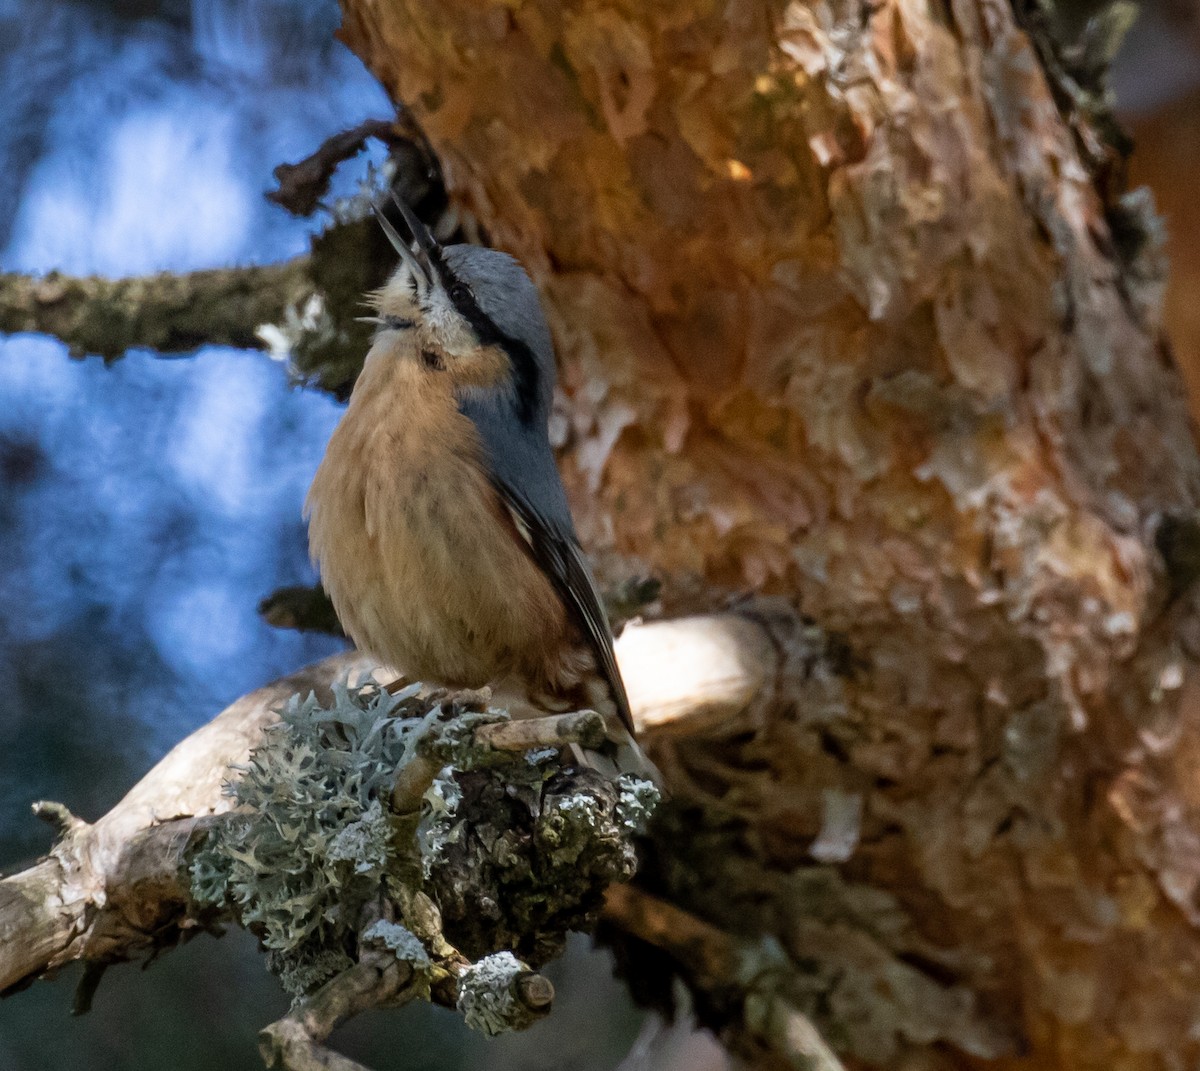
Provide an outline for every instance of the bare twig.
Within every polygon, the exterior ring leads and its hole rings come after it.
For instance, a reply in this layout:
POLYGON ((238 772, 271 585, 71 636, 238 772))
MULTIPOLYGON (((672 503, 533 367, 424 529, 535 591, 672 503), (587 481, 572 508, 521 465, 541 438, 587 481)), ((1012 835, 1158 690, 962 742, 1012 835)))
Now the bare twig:
POLYGON ((737 986, 744 997, 742 1016, 750 1032, 799 1071, 843 1071, 843 1066, 808 1017, 782 992, 770 985, 758 985, 746 968, 763 954, 753 941, 747 942, 672 904, 633 887, 618 884, 606 892, 605 918, 626 932, 669 954, 707 989, 727 992, 737 986))
POLYGON ((403 1002, 403 990, 413 982, 414 972, 410 965, 393 958, 387 963, 360 962, 336 976, 282 1018, 260 1032, 260 1052, 267 1067, 301 1071, 313 1069, 332 1069, 338 1071, 366 1071, 361 1065, 325 1048, 322 1044, 339 1024, 368 1009, 403 1002))
POLYGON ((736 975, 739 963, 737 940, 723 930, 668 902, 638 889, 625 885, 611 886, 605 896, 604 917, 626 932, 670 954, 690 971, 709 981, 728 980, 736 975))
POLYGON ((279 205, 294 215, 307 216, 312 214, 327 191, 333 174, 342 162, 358 154, 369 138, 376 138, 390 147, 406 139, 396 120, 365 120, 353 129, 340 132, 327 139, 309 156, 294 164, 280 164, 272 171, 280 187, 266 193, 267 199, 279 205))
POLYGON ((498 751, 520 752, 543 747, 560 747, 568 743, 576 743, 586 747, 599 747, 606 737, 604 718, 595 711, 586 710, 558 715, 504 722, 480 727, 475 733, 476 740, 498 751))
POLYGON ((418 810, 425 793, 432 784, 443 764, 439 761, 427 756, 417 756, 404 767, 397 777, 391 796, 391 808, 395 814, 409 814, 418 810))
POLYGON ((285 1018, 260 1032, 260 1053, 267 1068, 280 1068, 284 1071, 371 1071, 367 1067, 312 1040, 295 1021, 285 1018))
POLYGON ((301 585, 287 586, 276 590, 259 602, 258 611, 265 621, 274 627, 317 632, 343 637, 344 632, 327 594, 319 583, 315 586, 301 585))

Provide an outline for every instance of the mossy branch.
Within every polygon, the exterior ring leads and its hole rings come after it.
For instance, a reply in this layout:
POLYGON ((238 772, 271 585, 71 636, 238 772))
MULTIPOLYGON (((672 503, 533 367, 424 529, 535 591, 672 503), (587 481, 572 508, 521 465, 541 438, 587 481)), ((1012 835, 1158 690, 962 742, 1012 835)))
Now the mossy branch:
POLYGON ((0 333, 34 332, 52 335, 66 343, 73 356, 98 355, 111 362, 132 348, 147 348, 168 356, 189 352, 205 344, 262 349, 267 345, 257 332, 260 326, 282 320, 286 308, 301 304, 312 293, 311 264, 307 256, 275 265, 211 270, 180 274, 164 273, 115 280, 96 276, 73 277, 54 272, 40 278, 11 273, 0 274, 0 333))
MULTIPOLYGON (((312 238, 310 253, 276 265, 226 268, 178 274, 162 273, 129 278, 73 277, 54 272, 42 277, 0 272, 0 334, 29 332, 53 335, 66 343, 72 356, 98 355, 111 363, 136 347, 167 356, 191 353, 205 344, 264 350, 287 362, 299 381, 347 398, 370 344, 371 329, 359 321, 365 294, 381 286, 395 262, 395 255, 370 216, 366 190, 326 207, 331 224, 312 238)), ((432 224, 448 207, 439 166, 412 117, 403 112, 391 120, 372 120, 330 138, 307 159, 275 169, 280 186, 266 196, 298 216, 313 213, 327 194, 330 177, 340 162, 356 154, 370 137, 388 146, 387 178, 432 224)))
POLYGON ((289 364, 297 380, 347 397, 369 346, 370 330, 358 320, 364 293, 382 283, 391 260, 374 227, 353 219, 335 224, 313 239, 311 253, 279 264, 217 269, 179 274, 165 273, 121 279, 68 276, 55 272, 43 277, 0 273, 0 333, 44 333, 65 341, 72 356, 98 355, 110 362, 139 347, 167 357, 188 354, 207 344, 266 351, 289 364))
POLYGON ((454 982, 476 960, 513 951, 536 967, 562 952, 568 930, 590 928, 608 884, 630 878, 637 866, 631 838, 643 831, 658 795, 653 786, 624 774, 611 781, 592 770, 561 765, 563 744, 598 744, 588 719, 560 723, 555 746, 496 747, 487 732, 509 724, 506 712, 488 707, 477 693, 424 695, 415 685, 393 696, 374 684, 354 689, 338 684, 329 702, 293 697, 228 788, 238 806, 190 856, 191 892, 196 904, 231 915, 263 940, 271 970, 298 1000, 363 959, 364 944, 387 949, 417 973, 407 984, 424 998, 441 982, 454 982), (433 771, 418 808, 393 806, 393 785, 412 762, 433 771))
MULTIPOLYGON (((588 929, 596 919, 608 885, 631 877, 637 864, 632 839, 643 831, 658 795, 653 786, 624 774, 611 781, 591 769, 563 765, 563 744, 600 745, 595 716, 553 718, 555 747, 542 746, 545 733, 531 732, 528 747, 517 747, 519 733, 494 734, 509 724, 507 712, 487 706, 484 694, 427 693, 415 685, 393 695, 372 681, 355 688, 336 682, 322 697, 293 695, 245 758, 230 769, 225 793, 233 808, 221 814, 152 825, 125 841, 116 859, 117 874, 98 875, 89 870, 96 829, 51 803, 35 806, 63 835, 52 856, 62 873, 39 876, 42 891, 86 884, 80 912, 68 928, 87 931, 69 958, 85 958, 95 980, 106 963, 173 943, 181 931, 231 919, 256 933, 267 952, 267 965, 297 1002, 291 1013, 262 1033, 267 1065, 293 1069, 352 1065, 322 1047, 335 1025, 363 1009, 425 999, 459 1009, 468 1024, 489 1034, 524 1028, 550 1012, 554 989, 533 969, 562 952, 569 930, 588 929), (430 772, 418 799, 393 808, 393 785, 412 764, 430 772)), ((13 904, 31 888, 5 881, 0 902, 13 904)), ((29 920, 13 915, 14 937, 29 920)))
MULTIPOLYGON (((374 668, 359 655, 331 658, 242 699, 179 745, 110 813, 91 825, 49 805, 39 807, 63 835, 46 861, 0 882, 0 990, 16 988, 73 959, 103 965, 172 947, 184 932, 234 918, 261 936, 273 967, 299 1000, 290 1014, 263 1034, 264 1053, 281 1068, 355 1067, 323 1047, 329 1030, 354 1011, 421 998, 457 1009, 479 1030, 518 1028, 549 1011, 553 993, 537 969, 560 951, 568 929, 591 927, 610 888, 634 872, 633 835, 648 814, 651 786, 570 764, 574 746, 605 747, 595 716, 572 714, 530 722, 511 722, 480 693, 424 695, 411 686, 393 695, 371 683, 354 690, 334 682, 362 678, 374 668), (235 766, 232 794, 222 789, 235 766)), ((629 626, 617 645, 638 721, 678 786, 687 792, 688 772, 670 761, 673 742, 691 732, 735 731, 809 675, 814 655, 808 629, 782 606, 760 603, 750 612, 629 626)), ((786 1006, 771 999, 762 1012, 764 1044, 787 1045, 798 1035, 786 1006)), ((689 960, 667 941, 663 950, 687 970, 689 960)), ((630 922, 629 930, 648 941, 655 933, 630 922)))

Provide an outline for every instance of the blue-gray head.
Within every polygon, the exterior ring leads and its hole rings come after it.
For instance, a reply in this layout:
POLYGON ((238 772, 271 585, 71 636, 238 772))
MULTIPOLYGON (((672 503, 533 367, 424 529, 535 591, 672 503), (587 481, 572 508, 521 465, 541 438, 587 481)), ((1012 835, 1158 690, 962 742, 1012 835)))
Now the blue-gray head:
POLYGON ((507 400, 523 424, 545 426, 554 387, 555 373, 553 346, 535 286, 517 260, 501 252, 474 245, 441 246, 407 206, 397 199, 397 206, 414 240, 411 248, 378 209, 375 213, 402 261, 376 298, 380 331, 411 332, 421 359, 432 374, 446 374, 463 400, 486 395, 496 402, 507 400))

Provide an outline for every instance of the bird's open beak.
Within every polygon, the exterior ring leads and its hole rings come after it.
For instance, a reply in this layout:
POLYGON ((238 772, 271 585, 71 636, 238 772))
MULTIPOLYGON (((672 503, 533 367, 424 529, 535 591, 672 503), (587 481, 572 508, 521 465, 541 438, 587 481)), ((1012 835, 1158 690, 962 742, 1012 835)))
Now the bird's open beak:
POLYGON ((440 248, 430 232, 401 199, 393 192, 392 197, 414 239, 417 248, 415 252, 386 217, 378 205, 372 199, 371 208, 389 241, 411 273, 420 295, 424 296, 430 288, 440 283, 435 265, 441 261, 440 248))
POLYGON ((440 278, 443 261, 441 247, 430 231, 403 200, 392 189, 391 196, 417 246, 416 257, 431 280, 437 280, 444 284, 445 280, 440 278))

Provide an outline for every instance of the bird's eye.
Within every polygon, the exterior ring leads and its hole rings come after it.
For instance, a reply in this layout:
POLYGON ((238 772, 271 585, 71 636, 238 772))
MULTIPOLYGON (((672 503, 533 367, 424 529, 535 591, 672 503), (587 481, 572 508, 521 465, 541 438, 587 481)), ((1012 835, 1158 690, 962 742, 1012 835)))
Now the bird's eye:
POLYGON ((451 285, 449 291, 449 295, 453 304, 460 305, 470 301, 473 296, 469 287, 460 280, 455 280, 451 285))

